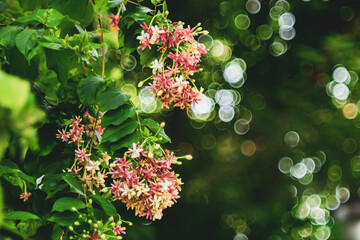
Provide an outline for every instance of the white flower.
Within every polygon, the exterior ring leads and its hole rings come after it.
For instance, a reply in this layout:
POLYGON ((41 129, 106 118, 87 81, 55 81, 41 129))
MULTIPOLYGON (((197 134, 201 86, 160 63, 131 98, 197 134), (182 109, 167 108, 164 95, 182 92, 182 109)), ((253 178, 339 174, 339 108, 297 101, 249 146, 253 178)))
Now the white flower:
POLYGON ((176 84, 175 82, 172 86, 174 87, 178 87, 178 91, 181 93, 184 87, 188 84, 190 83, 185 80, 186 81, 182 81, 184 80, 183 76, 179 76, 181 77, 175 77, 176 84))
POLYGON ((141 42, 145 40, 143 39, 147 39, 151 36, 147 33, 146 34, 144 30, 143 29, 140 36, 137 36, 137 39, 141 42))
POLYGON ((36 179, 36 185, 39 185, 42 181, 42 180, 45 175, 42 175, 42 176, 36 179))
POLYGON ((91 161, 90 159, 89 164, 90 165, 85 167, 87 171, 89 171, 93 173, 97 170, 101 170, 99 168, 100 162, 98 161, 91 161))
POLYGON ((162 70, 164 66, 163 62, 159 62, 158 60, 154 60, 151 64, 153 64, 149 67, 152 69, 152 73, 155 74, 157 73, 155 72, 162 72, 162 70))

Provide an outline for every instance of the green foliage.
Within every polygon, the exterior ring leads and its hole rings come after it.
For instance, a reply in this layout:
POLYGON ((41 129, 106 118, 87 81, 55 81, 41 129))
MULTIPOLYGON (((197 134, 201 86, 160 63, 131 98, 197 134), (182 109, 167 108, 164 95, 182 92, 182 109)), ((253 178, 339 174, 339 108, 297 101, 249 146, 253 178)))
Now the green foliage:
POLYGON ((86 78, 81 80, 79 83, 77 90, 78 95, 81 102, 86 106, 96 104, 97 102, 97 95, 101 92, 105 90, 106 86, 106 82, 104 79, 97 77, 93 76, 89 76, 86 78))
POLYGON ((105 111, 116 109, 122 105, 131 98, 130 97, 130 96, 123 93, 120 89, 111 87, 99 94, 98 102, 99 104, 100 110, 105 111))
POLYGON ((67 210, 72 211, 73 208, 77 209, 75 210, 79 210, 85 208, 86 208, 86 204, 81 200, 76 198, 66 197, 56 200, 53 206, 52 211, 61 212, 63 212, 67 210))
POLYGON ((4 216, 5 216, 5 218, 12 220, 30 220, 28 219, 40 220, 40 218, 34 214, 29 212, 21 211, 13 211, 11 212, 6 212, 4 216))

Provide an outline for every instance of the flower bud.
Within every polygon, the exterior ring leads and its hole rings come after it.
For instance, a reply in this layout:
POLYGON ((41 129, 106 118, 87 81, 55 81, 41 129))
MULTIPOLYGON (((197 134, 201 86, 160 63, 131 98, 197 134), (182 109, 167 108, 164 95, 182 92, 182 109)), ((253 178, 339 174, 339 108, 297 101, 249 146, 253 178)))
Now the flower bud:
POLYGON ((131 226, 133 225, 132 222, 128 222, 128 225, 131 226))
POLYGON ((138 85, 139 89, 140 88, 143 86, 144 82, 139 82, 138 85))
POLYGON ((112 216, 107 220, 110 222, 112 222, 114 219, 114 217, 112 216))
POLYGON ((186 160, 192 160, 193 159, 192 155, 187 155, 185 156, 186 160))
POLYGON ((93 200, 92 202, 92 199, 89 199, 89 204, 92 204, 93 200))
POLYGON ((87 237, 87 236, 88 235, 84 234, 82 235, 85 240, 87 237))
POLYGON ((204 32, 203 30, 203 35, 208 35, 209 33, 209 32, 205 30, 204 32))
POLYGON ((164 128, 165 126, 165 122, 162 122, 160 125, 160 127, 164 128))
POLYGON ((73 226, 69 226, 69 230, 72 231, 74 230, 73 226))
POLYGON ((100 237, 102 239, 106 239, 106 237, 103 233, 100 237))
POLYGON ((157 96, 161 96, 163 94, 163 90, 159 90, 161 91, 157 92, 157 96))
POLYGON ((74 223, 75 226, 79 226, 81 224, 77 221, 75 222, 74 223))
POLYGON ((160 147, 160 144, 156 144, 154 148, 156 149, 160 149, 161 145, 160 147))
POLYGON ((112 168, 116 167, 118 165, 115 163, 111 163, 110 166, 112 168))
POLYGON ((98 228, 98 224, 96 223, 92 226, 94 226, 94 228, 98 228))
POLYGON ((150 152, 148 155, 149 158, 153 158, 154 157, 153 153, 150 152))
POLYGON ((88 221, 89 224, 92 224, 92 220, 90 218, 88 221))
POLYGON ((169 11, 165 11, 165 15, 168 16, 169 15, 169 11))
POLYGON ((71 211, 77 211, 77 210, 74 206, 73 208, 72 206, 71 211))

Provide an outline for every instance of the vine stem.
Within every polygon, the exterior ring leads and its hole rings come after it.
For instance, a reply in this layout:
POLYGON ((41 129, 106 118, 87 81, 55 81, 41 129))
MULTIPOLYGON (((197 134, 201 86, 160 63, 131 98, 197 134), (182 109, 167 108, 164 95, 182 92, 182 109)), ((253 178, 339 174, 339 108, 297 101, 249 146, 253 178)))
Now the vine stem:
POLYGON ((89 2, 89 0, 87 0, 86 4, 85 9, 84 15, 82 23, 82 28, 84 28, 86 16, 87 14, 87 10, 89 2))
MULTIPOLYGON (((104 36, 102 32, 101 33, 102 52, 102 77, 104 80, 105 68, 105 51, 104 36)), ((102 23, 100 17, 98 19, 99 21, 100 29, 102 29, 102 23)))

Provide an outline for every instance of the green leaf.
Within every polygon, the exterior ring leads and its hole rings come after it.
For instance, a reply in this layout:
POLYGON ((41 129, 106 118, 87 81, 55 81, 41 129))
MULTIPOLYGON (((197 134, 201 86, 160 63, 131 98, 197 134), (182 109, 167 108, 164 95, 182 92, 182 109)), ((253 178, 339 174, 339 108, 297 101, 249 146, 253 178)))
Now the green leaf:
POLYGON ((69 174, 62 177, 62 179, 66 182, 67 182, 69 186, 70 186, 73 191, 81 195, 84 195, 84 192, 83 187, 80 181, 74 178, 77 176, 74 174, 69 174))
POLYGON ((157 48, 154 48, 150 49, 146 49, 141 52, 140 57, 140 64, 144 66, 146 66, 150 65, 150 63, 156 59, 160 58, 160 52, 155 49, 157 48))
POLYGON ((51 235, 51 240, 57 240, 61 239, 62 234, 62 230, 60 226, 57 224, 55 224, 51 235))
POLYGON ((54 36, 50 36, 44 35, 42 38, 37 40, 38 44, 46 48, 52 49, 54 50, 58 50, 62 49, 65 43, 66 42, 62 39, 54 36))
POLYGON ((107 5, 109 8, 113 8, 118 7, 125 1, 123 0, 109 0, 107 5))
POLYGON ((146 7, 140 6, 142 7, 135 7, 128 10, 123 14, 123 19, 127 18, 131 18, 135 20, 136 22, 141 23, 146 19, 147 12, 148 13, 152 11, 152 9, 146 7))
POLYGON ((95 202, 101 206, 105 213, 109 216, 116 216, 117 214, 116 207, 115 209, 114 205, 104 198, 102 196, 98 195, 92 195, 89 197, 95 201, 95 202))
POLYGON ((63 212, 67 210, 71 211, 71 210, 74 206, 77 210, 81 209, 86 208, 86 204, 81 200, 76 198, 66 197, 56 200, 51 211, 63 212))
POLYGON ((6 48, 11 48, 15 46, 15 39, 17 34, 21 29, 20 27, 16 26, 6 26, 8 27, 4 27, 0 28, 0 45, 4 46, 6 48))
POLYGON ((56 72, 58 80, 63 84, 66 84, 68 79, 69 72, 77 62, 77 57, 75 53, 69 50, 57 51, 49 49, 45 49, 46 58, 46 62, 47 66, 50 70, 54 70, 56 72))
POLYGON ((121 90, 117 88, 112 87, 110 88, 109 88, 105 91, 99 94, 98 101, 99 106, 101 111, 107 111, 113 109, 115 109, 122 105, 127 101, 130 99, 130 95, 124 94, 121 90))
MULTIPOLYGON (((133 143, 136 143, 140 141, 142 137, 140 133, 139 132, 135 132, 134 134, 129 135, 114 143, 110 145, 110 151, 113 151, 118 150, 122 148, 129 148, 133 147, 133 143)), ((101 143, 100 146, 102 145, 101 143)))
POLYGON ((126 105, 122 107, 117 109, 106 112, 102 119, 101 123, 102 127, 105 127, 111 124, 114 125, 119 125, 125 121, 127 119, 134 116, 137 109, 129 105, 126 105))
POLYGON ((159 137, 162 137, 162 140, 159 142, 162 143, 171 142, 171 139, 166 135, 164 130, 160 125, 159 123, 151 119, 147 118, 142 121, 142 124, 146 126, 155 133, 157 133, 159 130, 159 137))
POLYGON ((163 13, 164 13, 168 10, 167 5, 165 0, 163 3, 163 13))
POLYGON ((73 225, 73 223, 79 219, 79 217, 77 213, 71 212, 56 212, 48 219, 47 220, 47 221, 54 222, 61 226, 69 226, 73 225))
MULTIPOLYGON (((91 24, 94 16, 94 8, 92 3, 91 5, 89 0, 52 0, 49 5, 53 8, 57 9, 60 12, 64 15, 66 15, 75 20, 82 23, 84 15, 85 9, 87 7, 87 11, 84 23, 84 28, 91 24)), ((73 23, 72 26, 70 27, 73 27, 73 23)))
POLYGON ((96 13, 101 12, 106 12, 108 9, 108 0, 97 0, 95 1, 94 10, 96 13))
POLYGON ((61 22, 66 21, 67 21, 78 24, 79 22, 67 16, 65 16, 55 9, 39 9, 32 14, 28 16, 19 17, 16 21, 22 23, 26 23, 37 22, 47 26, 48 27, 52 28, 58 26, 61 22))
POLYGON ((41 48, 39 48, 36 39, 41 37, 42 32, 39 30, 29 29, 27 29, 16 35, 15 42, 16 46, 21 53, 25 56, 29 63, 30 65, 30 60, 36 55, 40 52, 41 48))
POLYGON ((4 215, 4 216, 6 219, 15 220, 26 220, 33 219, 40 220, 40 218, 36 215, 32 213, 23 211, 13 211, 11 212, 6 212, 4 215))
POLYGON ((88 76, 87 78, 83 79, 80 81, 77 89, 77 93, 81 102, 85 105, 91 105, 96 104, 97 94, 100 92, 104 91, 106 88, 106 81, 103 79, 99 77, 93 76, 88 76))
POLYGON ((135 131, 135 130, 137 127, 137 122, 132 119, 129 119, 129 120, 118 126, 109 126, 105 131, 102 137, 102 141, 116 142, 117 141, 123 137, 128 135, 135 131))

